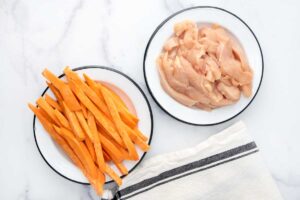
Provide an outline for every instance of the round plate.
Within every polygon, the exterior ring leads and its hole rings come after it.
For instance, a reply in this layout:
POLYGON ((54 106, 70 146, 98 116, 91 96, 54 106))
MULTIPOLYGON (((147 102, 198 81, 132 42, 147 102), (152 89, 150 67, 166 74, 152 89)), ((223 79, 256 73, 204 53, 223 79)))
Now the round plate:
POLYGON ((263 57, 260 45, 255 35, 248 25, 244 21, 234 14, 221 8, 203 6, 184 9, 170 16, 159 25, 150 38, 145 51, 144 58, 144 75, 146 83, 151 95, 159 106, 168 114, 178 120, 193 125, 215 125, 230 120, 245 110, 254 99, 260 87, 263 75, 263 57), (253 87, 253 96, 249 98, 242 97, 238 102, 232 105, 215 109, 210 112, 204 111, 200 109, 190 108, 183 105, 177 102, 164 91, 160 83, 160 80, 156 64, 156 60, 161 52, 164 43, 173 33, 173 27, 175 23, 180 22, 187 19, 192 20, 200 24, 210 24, 215 23, 221 25, 234 35, 239 40, 245 51, 250 65, 254 72, 253 87))
MULTIPOLYGON (((110 68, 97 66, 87 66, 73 69, 75 71, 81 76, 85 73, 95 80, 99 80, 110 83, 116 86, 126 93, 131 99, 137 113, 137 115, 140 120, 138 126, 141 131, 149 138, 148 144, 150 145, 153 129, 153 119, 150 105, 145 95, 139 86, 131 78, 119 71, 110 68)), ((84 176, 81 172, 71 161, 65 154, 56 144, 49 135, 43 128, 39 120, 36 120, 36 116, 34 116, 33 123, 33 130, 36 144, 41 155, 47 164, 57 173, 67 179, 82 184, 89 184, 88 180, 84 176)), ((142 160, 146 153, 142 152, 138 147, 137 149, 140 159, 137 161, 124 161, 124 164, 130 173, 142 160)), ((42 96, 46 93, 53 96, 52 92, 47 87, 42 94, 42 96)), ((106 179, 107 183, 112 180, 107 176, 106 179)), ((113 169, 118 172, 117 168, 112 164, 113 169)), ((64 79, 64 73, 58 77, 64 79)))

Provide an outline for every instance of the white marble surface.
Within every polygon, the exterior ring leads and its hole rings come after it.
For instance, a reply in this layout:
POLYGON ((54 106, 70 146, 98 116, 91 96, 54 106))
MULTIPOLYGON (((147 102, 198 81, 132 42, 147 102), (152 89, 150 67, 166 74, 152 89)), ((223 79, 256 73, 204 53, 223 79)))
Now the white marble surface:
POLYGON ((111 66, 126 73, 138 82, 149 98, 153 109, 155 126, 152 149, 146 157, 195 145, 211 135, 240 119, 245 121, 253 137, 259 146, 267 164, 285 199, 300 199, 300 131, 299 122, 300 100, 299 79, 300 69, 298 60, 300 56, 300 11, 300 2, 295 0, 279 1, 267 1, 253 0, 249 1, 175 0, 153 0, 149 1, 135 0, 64 0, 39 1, 35 0, 0 0, 0 162, 0 200, 16 200, 97 199, 89 186, 82 186, 63 179, 49 168, 39 154, 34 142, 32 130, 32 114, 25 103, 34 101, 46 86, 40 74, 44 67, 48 67, 56 73, 60 73, 63 67, 67 65, 74 67, 92 64, 111 66), (160 22, 175 11, 195 5, 214 5, 230 10, 246 21, 256 34, 262 46, 265 60, 265 74, 261 90, 252 105, 240 116, 224 124, 211 127, 200 127, 190 126, 179 122, 166 115, 152 100, 146 88, 142 71, 142 60, 147 41, 155 28, 160 22))

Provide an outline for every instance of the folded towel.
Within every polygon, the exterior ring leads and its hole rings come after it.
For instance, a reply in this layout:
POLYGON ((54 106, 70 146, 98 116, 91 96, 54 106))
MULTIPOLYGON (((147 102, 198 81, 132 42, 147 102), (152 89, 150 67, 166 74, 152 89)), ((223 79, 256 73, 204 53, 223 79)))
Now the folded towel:
POLYGON ((239 122, 217 134, 209 138, 195 147, 172 153, 157 156, 145 161, 126 177, 123 180, 123 185, 119 188, 114 185, 108 185, 103 197, 104 199, 157 200, 178 200, 197 200, 201 199, 208 200, 241 200, 245 199, 254 200, 276 200, 282 198, 269 172, 262 161, 259 151, 256 145, 247 133, 246 128, 243 122, 239 122))

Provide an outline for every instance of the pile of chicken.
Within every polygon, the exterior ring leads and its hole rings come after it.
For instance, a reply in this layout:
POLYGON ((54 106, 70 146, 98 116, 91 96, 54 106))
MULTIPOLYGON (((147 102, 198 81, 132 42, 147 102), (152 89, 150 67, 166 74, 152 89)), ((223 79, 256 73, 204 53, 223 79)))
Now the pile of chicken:
POLYGON ((229 33, 221 27, 217 25, 205 26, 198 28, 196 23, 192 21, 184 21, 174 25, 174 35, 165 42, 163 50, 157 60, 158 69, 162 86, 167 93, 177 101, 189 107, 195 107, 206 110, 210 110, 235 103, 240 99, 241 93, 246 97, 252 96, 252 87, 253 73, 247 61, 246 55, 237 40, 229 33))

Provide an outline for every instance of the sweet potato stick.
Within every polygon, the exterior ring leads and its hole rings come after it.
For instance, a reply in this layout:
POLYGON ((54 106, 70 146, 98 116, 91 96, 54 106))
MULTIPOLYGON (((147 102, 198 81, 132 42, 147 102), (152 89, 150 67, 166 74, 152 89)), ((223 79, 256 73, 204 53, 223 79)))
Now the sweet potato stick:
MULTIPOLYGON (((120 115, 123 121, 129 125, 131 127, 132 127, 136 126, 138 119, 128 111, 124 110, 126 109, 128 109, 121 104, 124 102, 120 103, 120 102, 118 103, 122 105, 117 105, 123 108, 120 109, 120 115)), ((98 85, 99 83, 98 84, 87 75, 85 74, 83 74, 84 77, 87 84, 91 87, 93 91, 95 91, 99 98, 100 97, 105 102, 104 98, 98 85)), ((105 114, 108 116, 110 116, 109 113, 107 114, 109 111, 106 106, 106 109, 105 114)), ((119 110, 119 107, 118 108, 119 110)))
POLYGON ((103 149, 112 157, 119 162, 121 162, 123 159, 122 155, 123 155, 120 151, 111 141, 111 140, 108 139, 100 133, 99 132, 99 137, 101 142, 102 148, 103 149))
POLYGON ((122 140, 120 136, 117 131, 116 131, 113 123, 96 107, 91 101, 83 92, 79 87, 74 84, 72 80, 69 82, 71 88, 78 98, 84 105, 94 116, 95 118, 102 127, 111 135, 114 140, 120 144, 122 144, 122 140))
POLYGON ((100 84, 104 87, 109 91, 113 98, 115 103, 117 104, 118 101, 121 105, 123 105, 127 110, 128 108, 127 106, 119 95, 115 93, 115 91, 106 85, 104 84, 100 84))
POLYGON ((39 110, 39 111, 47 120, 48 121, 51 123, 55 123, 52 119, 47 113, 48 112, 44 111, 41 107, 39 110))
POLYGON ((48 104, 54 109, 56 109, 61 112, 62 112, 62 108, 60 106, 57 101, 56 101, 51 97, 47 94, 45 94, 45 99, 48 104))
POLYGON ((123 121, 129 125, 130 127, 134 127, 138 122, 138 118, 133 114, 129 111, 122 99, 113 91, 104 85, 103 85, 100 83, 98 83, 98 88, 105 87, 109 93, 110 93, 115 104, 123 121))
POLYGON ((78 75, 70 69, 69 68, 65 68, 64 71, 68 79, 68 81, 72 80, 88 97, 106 116, 109 116, 109 113, 105 104, 93 90, 85 83, 84 83, 78 75))
POLYGON ((150 146, 144 141, 139 137, 137 136, 133 130, 126 126, 125 129, 129 135, 129 136, 134 143, 140 147, 140 149, 144 151, 145 152, 149 150, 150 146))
POLYGON ((134 146, 130 138, 125 130, 124 124, 123 123, 121 119, 114 103, 112 99, 110 94, 108 93, 106 88, 102 87, 101 90, 103 96, 107 105, 114 123, 125 144, 127 149, 129 153, 130 158, 134 160, 138 160, 138 155, 134 146))
POLYGON ((44 98, 40 97, 39 97, 37 101, 36 100, 37 105, 43 109, 50 117, 55 123, 56 125, 60 125, 60 123, 58 119, 56 117, 54 113, 54 109, 46 102, 44 98))
POLYGON ((80 124, 84 131, 92 142, 94 141, 94 139, 90 129, 85 118, 84 117, 83 113, 80 111, 76 111, 75 114, 80 124))
POLYGON ((122 179, 110 168, 108 164, 107 163, 105 167, 106 167, 105 171, 116 183, 120 186, 122 183, 122 179))
POLYGON ((58 90, 52 83, 48 82, 47 83, 47 84, 49 88, 52 92, 58 101, 59 102, 63 101, 63 99, 59 91, 58 90))
POLYGON ((92 142, 89 138, 87 135, 84 141, 85 144, 94 162, 96 163, 96 155, 94 147, 92 142))
POLYGON ((103 152, 103 156, 106 163, 107 162, 111 161, 111 159, 108 154, 108 152, 107 154, 104 150, 103 152))
POLYGON ((74 112, 70 111, 70 110, 64 101, 63 103, 62 101, 63 108, 65 112, 66 116, 68 119, 71 127, 73 131, 79 140, 81 141, 85 139, 85 135, 82 129, 76 116, 74 112))
POLYGON ((56 87, 60 92, 64 100, 72 112, 73 111, 79 111, 81 108, 79 103, 69 87, 63 81, 57 77, 47 69, 45 69, 42 73, 42 75, 56 87))
POLYGON ((105 163, 103 155, 102 147, 98 132, 96 125, 95 119, 93 115, 89 110, 88 112, 88 116, 87 121, 94 139, 93 143, 96 155, 96 158, 99 169, 103 172, 105 172, 105 163))
POLYGON ((81 103, 80 102, 81 106, 81 109, 83 114, 86 119, 87 119, 87 115, 88 117, 87 112, 87 108, 81 103))
POLYGON ((30 104, 29 105, 30 109, 33 111, 45 129, 56 143, 59 144, 59 145, 68 156, 71 160, 84 174, 93 186, 98 194, 102 194, 103 192, 104 175, 103 174, 98 175, 100 177, 96 180, 92 179, 88 174, 84 168, 81 162, 67 143, 54 129, 49 121, 38 111, 39 109, 30 104))
POLYGON ((59 129, 58 127, 54 126, 54 129, 66 139, 68 143, 74 151, 76 155, 77 155, 83 166, 82 167, 82 171, 89 181, 93 186, 98 194, 102 194, 103 193, 104 175, 98 171, 97 170, 96 166, 95 166, 91 157, 89 153, 84 144, 78 141, 77 141, 75 137, 73 137, 72 133, 68 131, 69 130, 63 128, 59 129))
POLYGON ((117 143, 112 139, 111 138, 102 128, 98 127, 99 131, 99 133, 107 139, 120 151, 121 155, 121 158, 122 156, 123 160, 127 160, 125 159, 129 160, 131 159, 128 152, 125 148, 126 148, 125 146, 121 146, 121 145, 117 143))
POLYGON ((58 120, 62 126, 70 130, 71 130, 71 127, 68 121, 62 113, 56 109, 55 108, 54 113, 55 115, 58 120))
POLYGON ((116 166, 122 175, 127 175, 128 174, 128 170, 127 169, 121 162, 116 162, 118 161, 114 160, 110 157, 108 156, 110 155, 106 154, 107 160, 112 160, 113 162, 116 166))
POLYGON ((56 126, 54 126, 54 128, 58 134, 59 134, 66 140, 73 150, 77 156, 80 160, 89 175, 93 178, 97 178, 97 169, 92 159, 90 154, 89 154, 88 150, 84 144, 76 139, 73 135, 73 133, 66 129, 62 127, 63 128, 60 128, 56 126))
POLYGON ((66 153, 69 156, 73 163, 81 169, 83 168, 83 167, 80 161, 74 153, 73 151, 68 145, 62 137, 58 134, 56 132, 53 128, 51 123, 47 120, 43 114, 38 111, 40 110, 31 104, 28 104, 29 107, 34 113, 41 123, 44 128, 49 134, 56 143, 59 144, 66 153))
POLYGON ((133 130, 136 134, 136 135, 142 139, 142 140, 146 142, 147 140, 148 142, 148 137, 143 134, 136 126, 133 130))
POLYGON ((117 167, 119 171, 120 171, 122 175, 127 175, 128 173, 128 171, 126 167, 121 163, 114 162, 114 163, 117 167))

